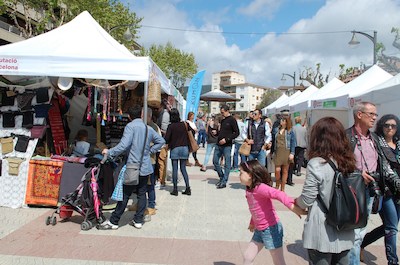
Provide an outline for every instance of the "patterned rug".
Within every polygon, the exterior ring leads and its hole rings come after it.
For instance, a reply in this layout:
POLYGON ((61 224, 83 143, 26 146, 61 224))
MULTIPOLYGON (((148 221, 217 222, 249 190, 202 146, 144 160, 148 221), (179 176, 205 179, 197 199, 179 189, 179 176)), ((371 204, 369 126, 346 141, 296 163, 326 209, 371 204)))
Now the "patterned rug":
POLYGON ((50 161, 36 160, 30 160, 28 177, 27 188, 25 203, 32 205, 41 205, 56 206, 58 201, 60 185, 62 173, 63 166, 63 162, 50 161))

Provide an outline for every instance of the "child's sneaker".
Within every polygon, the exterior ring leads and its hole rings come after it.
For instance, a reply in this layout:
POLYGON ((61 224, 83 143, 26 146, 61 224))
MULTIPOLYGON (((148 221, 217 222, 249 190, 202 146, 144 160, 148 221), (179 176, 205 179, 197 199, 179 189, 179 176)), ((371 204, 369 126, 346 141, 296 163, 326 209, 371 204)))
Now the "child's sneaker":
POLYGON ((113 224, 108 220, 105 221, 98 226, 98 229, 103 230, 114 230, 118 229, 118 225, 113 224))
POLYGON ((129 222, 129 226, 130 225, 138 229, 141 229, 143 225, 143 223, 137 223, 133 220, 129 222))

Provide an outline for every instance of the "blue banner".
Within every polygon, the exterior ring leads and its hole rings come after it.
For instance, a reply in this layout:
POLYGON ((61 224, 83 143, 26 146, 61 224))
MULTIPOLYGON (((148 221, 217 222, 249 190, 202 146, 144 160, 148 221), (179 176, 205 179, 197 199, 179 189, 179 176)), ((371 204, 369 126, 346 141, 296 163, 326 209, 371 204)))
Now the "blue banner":
POLYGON ((192 79, 189 86, 186 100, 186 104, 185 121, 187 118, 187 114, 191 111, 195 113, 195 117, 197 115, 200 99, 202 88, 203 79, 204 79, 205 70, 202 70, 197 73, 192 79))

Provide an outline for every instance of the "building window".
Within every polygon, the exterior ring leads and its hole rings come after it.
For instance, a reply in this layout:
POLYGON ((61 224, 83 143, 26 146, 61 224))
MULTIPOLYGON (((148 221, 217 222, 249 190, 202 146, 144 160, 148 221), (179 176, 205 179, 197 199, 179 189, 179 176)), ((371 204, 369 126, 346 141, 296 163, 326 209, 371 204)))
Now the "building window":
POLYGON ((244 95, 240 95, 240 99, 244 99, 244 95))
POLYGON ((259 100, 259 97, 257 95, 256 100, 259 100))
POLYGON ((240 103, 239 106, 240 104, 240 108, 244 108, 244 103, 240 103))

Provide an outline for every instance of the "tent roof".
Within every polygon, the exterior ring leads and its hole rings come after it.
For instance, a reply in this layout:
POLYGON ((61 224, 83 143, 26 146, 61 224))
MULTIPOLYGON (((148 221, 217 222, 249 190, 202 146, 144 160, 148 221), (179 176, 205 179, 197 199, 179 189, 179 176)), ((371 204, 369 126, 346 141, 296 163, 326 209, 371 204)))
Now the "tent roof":
POLYGON ((266 107, 262 109, 262 111, 264 115, 270 114, 272 113, 270 113, 273 108, 280 102, 281 102, 287 98, 289 97, 285 94, 282 94, 279 98, 270 104, 266 107))
POLYGON ((238 99, 224 92, 219 89, 216 89, 205 93, 200 96, 200 99, 204 101, 210 101, 227 102, 240 101, 240 99, 238 99))
POLYGON ((170 89, 169 81, 155 63, 148 57, 136 57, 126 48, 120 44, 103 29, 86 10, 71 21, 51 31, 29 39, 15 43, 6 45, 0 47, 0 75, 45 76, 70 77, 97 79, 122 80, 149 81, 150 72, 154 71, 160 81, 164 91, 170 89))
POLYGON ((353 95, 356 101, 361 100, 368 101, 372 102, 376 104, 381 104, 387 102, 398 100, 400 99, 400 75, 399 73, 386 81, 363 92, 357 95, 353 95))
POLYGON ((303 102, 309 102, 312 95, 316 93, 319 89, 313 85, 311 85, 305 90, 297 97, 293 100, 288 103, 287 105, 290 111, 294 110, 294 106, 303 102))
POLYGON ((279 112, 283 110, 289 110, 288 104, 293 100, 301 95, 303 93, 300 91, 298 91, 292 95, 284 100, 276 104, 275 109, 272 111, 275 113, 279 112))

